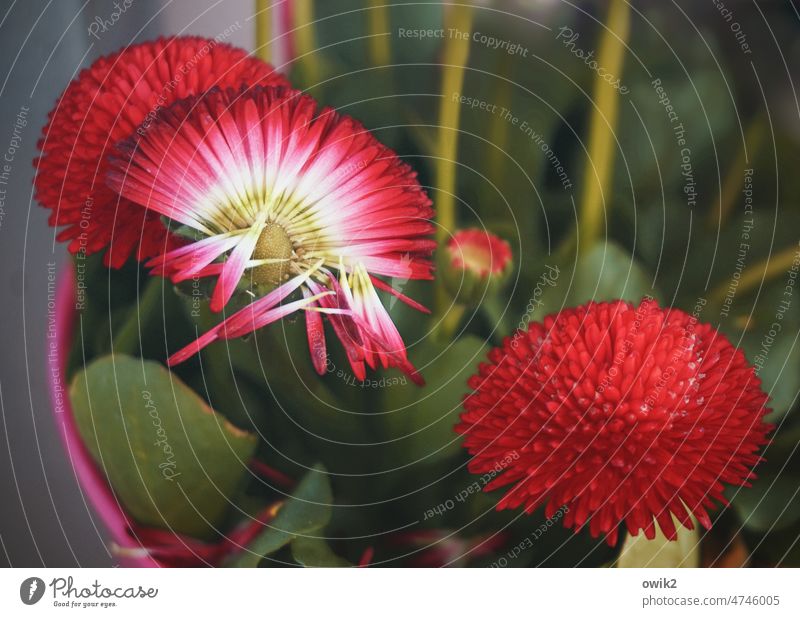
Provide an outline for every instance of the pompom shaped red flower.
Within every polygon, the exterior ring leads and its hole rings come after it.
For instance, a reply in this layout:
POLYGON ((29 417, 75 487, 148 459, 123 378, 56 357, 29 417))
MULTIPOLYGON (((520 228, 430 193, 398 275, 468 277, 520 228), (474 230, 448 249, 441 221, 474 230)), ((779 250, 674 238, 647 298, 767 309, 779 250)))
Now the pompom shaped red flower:
POLYGON ((619 527, 623 522, 631 534, 654 538, 657 524, 668 539, 677 537, 672 517, 692 529, 691 514, 708 529, 715 500, 726 504, 723 483, 747 486, 771 427, 763 421, 768 403, 757 376, 741 352, 713 327, 678 309, 661 309, 654 300, 645 300, 637 307, 622 301, 589 304, 552 315, 505 340, 501 347, 493 349, 468 384, 473 391, 466 396, 461 422, 455 429, 465 436, 464 445, 473 456, 468 468, 475 473, 497 473, 487 490, 508 486, 497 509, 522 507, 529 513, 545 503, 548 518, 565 505, 564 525, 578 530, 587 524, 593 537, 604 534, 609 545, 616 544, 619 527))
POLYGON ((35 183, 37 201, 52 211, 48 222, 55 227, 65 227, 56 238, 60 241, 69 241, 69 252, 91 254, 108 248, 105 258, 106 265, 120 267, 134 250, 140 260, 162 251, 168 238, 166 229, 155 212, 150 212, 119 198, 106 184, 107 154, 117 142, 132 135, 138 126, 142 131, 159 110, 184 97, 201 93, 215 86, 268 85, 288 85, 287 81, 269 65, 250 56, 244 51, 213 40, 195 37, 174 37, 135 45, 99 59, 70 83, 51 112, 38 145, 42 155, 34 162, 37 168, 35 183))
POLYGON ((365 379, 365 366, 399 367, 419 383, 421 379, 408 360, 405 346, 375 288, 387 290, 419 309, 423 308, 390 287, 377 276, 432 279, 432 204, 417 180, 415 172, 354 119, 318 107, 312 98, 285 88, 253 88, 245 91, 213 90, 201 97, 185 99, 162 113, 143 136, 121 144, 109 174, 109 183, 127 198, 190 229, 197 240, 148 261, 155 271, 177 282, 197 276, 217 277, 209 307, 221 312, 237 290, 257 299, 169 358, 170 364, 181 362, 216 340, 240 337, 297 311, 305 311, 312 361, 319 374, 326 372, 326 347, 321 314, 326 314, 345 350, 356 378, 365 379), (284 303, 293 294, 303 297, 284 303))

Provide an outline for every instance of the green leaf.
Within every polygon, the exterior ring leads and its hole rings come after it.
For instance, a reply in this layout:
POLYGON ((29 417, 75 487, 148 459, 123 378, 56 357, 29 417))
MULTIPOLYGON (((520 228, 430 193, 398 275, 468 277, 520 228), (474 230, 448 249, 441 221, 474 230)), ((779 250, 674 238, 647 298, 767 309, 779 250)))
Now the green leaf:
POLYGON ((302 537, 298 537, 292 542, 291 547, 292 555, 299 564, 306 567, 346 567, 352 565, 347 561, 333 553, 328 544, 323 540, 318 538, 302 537))
POLYGON ((609 241, 595 246, 572 263, 566 264, 558 264, 559 272, 554 285, 541 285, 541 294, 537 299, 534 320, 539 320, 546 315, 570 307, 575 307, 590 301, 610 301, 620 299, 637 303, 648 295, 660 298, 658 291, 651 286, 652 279, 631 255, 617 244, 609 241))
POLYGON ((638 303, 646 294, 657 295, 651 285, 652 279, 636 261, 623 249, 613 242, 598 244, 578 260, 578 265, 568 297, 568 303, 571 307, 591 300, 598 301, 607 301, 621 299, 638 303))
POLYGON ((751 488, 735 488, 736 493, 732 502, 744 525, 749 529, 761 532, 772 531, 785 528, 800 520, 800 482, 795 474, 785 471, 777 473, 773 471, 760 471, 759 476, 751 488))
POLYGON ((438 343, 431 337, 412 348, 409 358, 425 377, 426 383, 422 388, 410 383, 402 387, 386 388, 384 396, 384 410, 392 410, 387 416, 387 427, 393 440, 390 448, 397 451, 398 460, 434 462, 460 451, 460 439, 453 429, 462 410, 462 398, 468 390, 467 380, 476 370, 477 365, 484 357, 486 343, 477 337, 470 335, 463 335, 451 343, 438 343))
POLYGON ((699 526, 695 520, 694 530, 687 529, 673 517, 673 521, 677 530, 677 540, 668 540, 659 529, 652 540, 647 539, 642 532, 636 536, 627 535, 616 566, 622 568, 695 568, 700 566, 700 539, 699 526))
MULTIPOLYGON (((332 494, 326 470, 320 465, 316 465, 302 480, 292 496, 288 498, 269 527, 255 538, 240 557, 232 564, 237 567, 257 567, 264 556, 272 554, 299 537, 304 537, 319 531, 327 525, 331 517, 332 494)), ((300 548, 301 555, 308 556, 312 552, 310 548, 305 552, 300 548)))
MULTIPOLYGON (((770 407, 774 410, 764 419, 773 423, 779 421, 791 409, 800 389, 800 342, 790 333, 777 338, 758 375, 762 380, 762 389, 770 395, 770 407)), ((745 347, 746 356, 751 360, 760 352, 763 335, 760 335, 753 345, 745 347)))
POLYGON ((98 359, 76 375, 70 387, 70 397, 79 433, 94 459, 105 474, 127 512, 142 525, 166 528, 198 537, 210 536, 218 524, 222 523, 233 497, 239 490, 246 476, 246 463, 256 448, 256 436, 237 429, 216 413, 194 392, 160 364, 116 354, 98 359))

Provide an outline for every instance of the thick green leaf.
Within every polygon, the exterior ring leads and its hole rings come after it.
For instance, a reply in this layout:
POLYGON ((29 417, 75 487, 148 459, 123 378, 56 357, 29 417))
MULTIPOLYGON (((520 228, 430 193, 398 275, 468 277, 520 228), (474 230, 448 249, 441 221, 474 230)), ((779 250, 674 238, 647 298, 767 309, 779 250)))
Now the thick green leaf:
POLYGON ((292 555, 299 564, 306 567, 346 567, 351 565, 349 562, 333 553, 328 544, 323 540, 318 538, 302 537, 297 537, 291 544, 292 555))
MULTIPOLYGON (((800 340, 796 340, 792 334, 787 334, 782 337, 777 338, 759 373, 762 382, 762 389, 770 395, 770 406, 774 411, 765 418, 770 422, 776 422, 783 418, 791 408, 797 397, 800 386, 800 340)), ((752 350, 756 349, 755 354, 759 353, 763 336, 759 336, 756 345, 744 349, 750 360, 756 356, 751 354, 752 350)))
POLYGON ((623 249, 611 241, 605 244, 598 244, 585 255, 579 258, 573 283, 568 295, 568 302, 572 307, 591 300, 598 301, 607 301, 620 299, 638 302, 647 294, 655 295, 654 290, 651 286, 652 279, 634 259, 623 249))
POLYGON ((649 294, 659 300, 660 295, 651 285, 652 279, 630 254, 618 245, 610 241, 598 244, 571 263, 558 264, 559 271, 557 278, 551 277, 555 285, 541 285, 541 292, 535 303, 536 313, 534 319, 539 320, 546 315, 570 307, 574 307, 590 301, 609 301, 621 299, 636 303, 649 294))
POLYGON ((237 429, 216 413, 195 393, 160 364, 117 354, 98 359, 76 375, 71 384, 70 397, 79 431, 92 456, 104 472, 127 512, 141 524, 172 529, 194 536, 208 536, 224 519, 232 498, 240 488, 246 474, 246 463, 256 448, 255 436, 237 429))
POLYGON ((453 429, 462 410, 461 404, 464 394, 468 391, 467 380, 484 356, 486 343, 477 337, 470 335, 463 335, 451 343, 438 343, 430 337, 411 350, 410 359, 420 370, 425 377, 426 383, 422 388, 410 383, 402 387, 386 388, 384 395, 384 409, 392 412, 387 415, 387 427, 390 433, 392 451, 398 451, 397 463, 416 461, 433 462, 460 450, 460 439, 453 429))
MULTIPOLYGON (((275 518, 264 531, 253 540, 244 553, 232 564, 238 567, 257 567, 264 556, 272 554, 299 537, 304 537, 319 531, 327 525, 331 516, 332 493, 326 470, 319 464, 313 468, 303 479, 292 496, 287 499, 275 518)), ((303 552, 301 547, 301 555, 308 554, 303 552)))
POLYGON ((800 340, 797 335, 800 324, 800 303, 791 302, 788 308, 783 305, 785 284, 784 280, 780 280, 755 294, 737 294, 731 303, 729 316, 722 318, 720 312, 710 312, 710 319, 719 318, 721 322, 720 329, 736 347, 740 347, 751 364, 761 363, 758 374, 762 381, 762 388, 770 397, 769 405, 773 410, 766 420, 770 422, 783 421, 786 414, 796 406, 796 399, 800 385, 800 340))

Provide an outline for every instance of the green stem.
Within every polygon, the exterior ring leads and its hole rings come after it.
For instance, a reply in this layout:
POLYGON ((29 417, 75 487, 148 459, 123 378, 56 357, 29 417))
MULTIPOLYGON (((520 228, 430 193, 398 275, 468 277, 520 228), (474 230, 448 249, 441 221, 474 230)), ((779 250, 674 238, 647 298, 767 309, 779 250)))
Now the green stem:
MULTIPOLYGON (((598 74, 595 79, 593 99, 595 103, 590 122, 588 145, 588 155, 583 176, 584 186, 579 208, 578 236, 580 249, 586 250, 592 247, 601 234, 604 218, 606 195, 610 195, 614 160, 614 137, 618 119, 620 93, 598 74)), ((606 73, 621 78, 624 63, 626 43, 630 28, 630 17, 628 0, 611 0, 607 22, 601 38, 597 64, 606 68, 606 73)))
MULTIPOLYGON (((747 268, 742 272, 736 289, 738 294, 744 294, 786 273, 792 267, 800 252, 800 242, 770 256, 763 260, 747 268)), ((712 305, 721 305, 725 298, 732 280, 732 279, 721 284, 714 289, 708 297, 712 305)))
POLYGON ((155 314, 157 309, 162 306, 162 289, 165 281, 159 277, 149 277, 142 292, 138 295, 136 305, 130 311, 128 316, 116 337, 112 334, 112 348, 114 353, 134 355, 141 352, 141 324, 147 322, 155 314))
MULTIPOLYGON (((446 9, 444 26, 447 33, 455 33, 445 39, 442 64, 443 70, 439 118, 438 142, 436 152, 436 210, 438 222, 437 239, 440 249, 445 245, 456 226, 456 165, 461 105, 458 100, 454 100, 453 95, 462 92, 464 79, 465 67, 468 63, 473 14, 472 6, 452 5, 446 9)), ((442 318, 448 307, 449 300, 440 277, 435 293, 435 318, 442 318)))
POLYGON ((272 8, 273 0, 255 0, 256 19, 255 20, 256 52, 257 56, 262 60, 266 62, 271 62, 272 19, 272 8))
POLYGON ((437 201, 436 208, 439 225, 436 235, 440 245, 447 241, 450 233, 454 230, 456 218, 455 208, 456 176, 456 163, 461 105, 457 100, 453 101, 453 95, 462 91, 466 64, 469 56, 470 36, 473 15, 471 7, 453 5, 447 8, 445 19, 445 31, 450 32, 458 31, 458 35, 447 38, 444 43, 442 88, 439 115, 439 130, 436 167, 437 201))
POLYGON ((300 66, 303 75, 309 88, 313 88, 320 83, 322 76, 320 64, 320 59, 316 53, 317 45, 314 21, 314 5, 313 0, 294 0, 293 8, 297 62, 300 66))
MULTIPOLYGON (((509 154, 510 123, 501 113, 493 113, 489 122, 488 138, 492 141, 487 153, 486 172, 488 179, 495 187, 484 181, 484 197, 487 201, 483 207, 492 207, 487 204, 497 200, 498 196, 497 191, 502 191, 505 184, 506 173, 509 166, 509 154)), ((495 92, 495 104, 502 109, 510 109, 512 94, 512 76, 503 76, 502 71, 508 60, 499 57, 493 72, 499 76, 495 92)))
POLYGON ((390 33, 390 27, 389 8, 384 0, 368 0, 369 7, 368 14, 368 24, 370 37, 368 38, 370 61, 373 66, 388 66, 391 62, 390 33))
POLYGON ((752 165, 753 158, 760 149, 766 134, 766 118, 764 114, 758 114, 750 123, 745 134, 743 142, 732 165, 729 169, 722 184, 718 198, 715 203, 715 207, 710 211, 706 220, 706 227, 713 230, 723 225, 733 209, 744 182, 744 171, 747 164, 752 165), (747 154, 746 146, 750 146, 749 158, 747 154))
POLYGON ((452 339, 458 328, 465 312, 465 306, 458 304, 453 304, 443 316, 437 334, 437 338, 441 341, 448 341, 452 339))

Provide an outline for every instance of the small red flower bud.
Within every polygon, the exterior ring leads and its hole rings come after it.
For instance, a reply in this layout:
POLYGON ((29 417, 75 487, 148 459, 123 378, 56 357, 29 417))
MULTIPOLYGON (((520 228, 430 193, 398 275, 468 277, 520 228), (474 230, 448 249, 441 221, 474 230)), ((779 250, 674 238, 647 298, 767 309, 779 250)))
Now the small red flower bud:
POLYGON ((513 256, 509 243, 488 231, 475 228, 457 231, 440 255, 440 266, 446 287, 458 304, 473 305, 479 302, 485 295, 496 292, 507 280, 513 268, 513 256))

